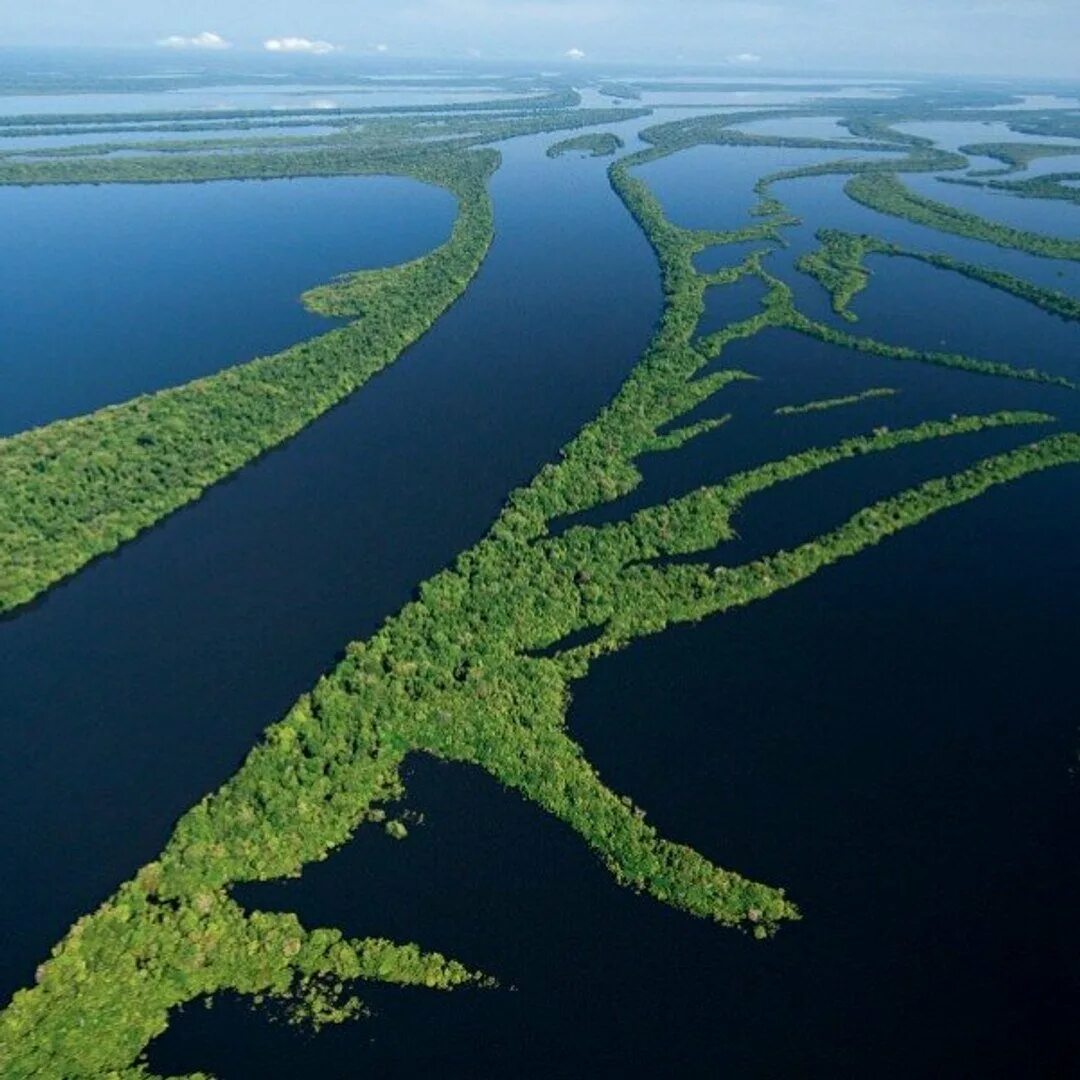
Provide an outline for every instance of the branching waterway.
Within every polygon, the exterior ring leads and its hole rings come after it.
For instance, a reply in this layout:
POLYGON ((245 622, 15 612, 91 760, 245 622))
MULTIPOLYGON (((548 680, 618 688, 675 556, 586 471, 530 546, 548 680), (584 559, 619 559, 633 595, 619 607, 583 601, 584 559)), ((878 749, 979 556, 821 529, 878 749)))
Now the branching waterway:
MULTIPOLYGON (((31 184, 374 172, 433 179, 459 197, 451 242, 408 267, 309 293, 310 308, 348 320, 335 342, 382 342, 381 364, 320 398, 298 425, 258 428, 260 455, 235 456, 199 500, 174 489, 139 538, 93 546, 57 574, 20 578, 21 560, 64 555, 52 528, 108 512, 107 479, 67 514, 17 438, 18 542, 14 615, 0 624, 7 717, 6 793, 3 987, 29 986, 0 1017, 0 1046, 19 1075, 91 1075, 144 1064, 155 1073, 258 1078, 436 1070, 523 1076, 678 1068, 690 1075, 1058 1075, 1077 1057, 1074 902, 1079 893, 1074 689, 1080 448, 1078 261, 1054 219, 1073 207, 1032 197, 1007 229, 984 207, 1016 196, 932 181, 996 158, 963 158, 967 130, 1070 131, 1070 114, 1046 115, 994 87, 974 91, 965 116, 931 87, 747 85, 739 95, 796 112, 713 114, 733 96, 706 83, 674 89, 645 80, 577 90, 547 83, 532 112, 390 118, 368 131, 240 151, 0 159, 0 177, 31 184), (662 118, 590 110, 601 96, 659 105, 662 118), (555 142, 617 153, 614 162, 548 152, 555 142), (937 149, 914 133, 953 123, 937 149), (416 325, 398 357, 393 332, 400 320, 416 325), (327 1030, 269 1022, 283 1011, 327 1030)), ((175 463, 136 401, 117 411, 39 433, 44 463, 74 438, 106 479, 148 446, 144 477, 175 463)), ((208 391, 224 411, 288 386, 306 347, 283 354, 263 384, 257 366, 180 390, 168 422, 183 425, 208 391)), ((372 263, 429 251, 446 235, 420 215, 372 263)), ((323 179, 273 183, 366 191, 383 181, 323 179)), ((125 127, 122 116, 64 120, 65 126, 125 127)), ((387 181, 407 218, 415 183, 387 181)), ((165 196, 196 215, 190 186, 165 196)), ((203 419, 226 448, 242 438, 203 419)))

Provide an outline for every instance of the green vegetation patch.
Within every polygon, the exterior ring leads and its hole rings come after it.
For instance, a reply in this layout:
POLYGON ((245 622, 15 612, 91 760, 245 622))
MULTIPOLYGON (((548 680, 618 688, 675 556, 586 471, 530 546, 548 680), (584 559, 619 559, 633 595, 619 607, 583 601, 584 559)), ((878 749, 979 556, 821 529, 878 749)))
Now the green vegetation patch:
POLYGON ((351 324, 283 351, 181 386, 0 440, 0 612, 21 605, 95 557, 111 551, 270 448, 293 435, 393 361, 426 331, 462 292, 481 264, 492 238, 494 218, 485 183, 499 161, 495 151, 478 151, 465 154, 424 154, 395 162, 356 162, 372 171, 394 171, 449 188, 457 197, 460 211, 449 240, 433 253, 401 266, 355 274, 306 294, 307 306, 323 314, 353 318, 351 324))
POLYGON ((600 94, 617 99, 634 100, 640 100, 642 96, 641 88, 633 84, 622 82, 607 82, 599 85, 597 89, 600 94))
POLYGON ((1080 302, 1062 291, 1045 288, 1006 272, 957 259, 949 255, 913 251, 867 234, 853 234, 837 230, 825 229, 818 232, 819 248, 800 257, 796 264, 798 269, 812 276, 831 294, 834 312, 851 321, 857 321, 857 316, 850 308, 851 301, 870 283, 871 272, 864 262, 867 255, 876 254, 914 259, 944 270, 955 272, 1026 301, 1047 312, 1068 320, 1080 321, 1080 302))
POLYGON ((0 160, 0 183, 176 182, 334 175, 401 175, 445 187, 457 197, 458 216, 447 244, 421 258, 400 266, 354 274, 305 294, 306 306, 319 313, 352 320, 348 325, 270 356, 176 387, 0 440, 0 613, 13 609, 201 495, 208 488, 305 427, 399 357, 460 296, 480 266, 493 237, 493 214, 486 183, 500 161, 496 150, 469 148, 488 139, 575 127, 627 115, 625 110, 580 110, 491 122, 484 130, 434 146, 405 144, 400 130, 383 145, 341 142, 271 153, 242 148, 239 152, 118 158, 83 156, 53 160, 0 160))
POLYGON ((778 407, 774 411, 774 415, 798 415, 826 410, 860 403, 869 400, 895 395, 898 391, 893 388, 882 387, 868 389, 859 393, 826 399, 815 400, 799 405, 790 405, 778 407))
POLYGON ((854 200, 877 211, 901 218, 945 232, 1044 257, 1074 260, 1080 259, 1080 241, 1045 235, 992 222, 977 215, 913 193, 892 173, 861 173, 852 177, 845 185, 845 191, 854 200))
POLYGON ((555 158, 571 153, 587 154, 593 157, 613 156, 624 145, 623 140, 616 134, 609 132, 587 133, 555 143, 546 151, 548 157, 555 158))
MULTIPOLYGON (((971 186, 987 188, 1021 198, 1051 199, 1080 204, 1080 188, 1071 185, 1080 180, 1080 172, 1061 172, 1010 181, 994 179, 980 180, 957 178, 948 178, 949 182, 971 186)), ((1076 156, 1080 156, 1079 149, 1076 156)))
MULTIPOLYGON (((301 125, 321 124, 343 118, 353 119, 374 116, 407 116, 433 112, 431 105, 364 106, 339 106, 322 109, 308 107, 289 109, 172 110, 156 112, 128 113, 15 114, 0 116, 0 138, 49 135, 79 135, 129 131, 161 130, 220 130, 231 125, 238 129, 294 123, 301 125)), ((481 114, 511 110, 535 112, 572 110, 581 103, 580 95, 569 87, 544 94, 468 102, 451 102, 440 105, 437 111, 443 114, 481 114)))

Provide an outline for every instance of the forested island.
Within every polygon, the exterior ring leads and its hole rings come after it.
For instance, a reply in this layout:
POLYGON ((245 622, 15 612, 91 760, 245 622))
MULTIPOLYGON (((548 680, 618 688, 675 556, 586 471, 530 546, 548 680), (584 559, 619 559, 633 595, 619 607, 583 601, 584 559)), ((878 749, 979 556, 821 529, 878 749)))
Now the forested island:
POLYGON ((574 153, 580 153, 595 157, 609 157, 616 153, 624 144, 618 136, 609 132, 581 135, 558 142, 549 147, 547 154, 551 157, 559 157, 565 154, 574 153))

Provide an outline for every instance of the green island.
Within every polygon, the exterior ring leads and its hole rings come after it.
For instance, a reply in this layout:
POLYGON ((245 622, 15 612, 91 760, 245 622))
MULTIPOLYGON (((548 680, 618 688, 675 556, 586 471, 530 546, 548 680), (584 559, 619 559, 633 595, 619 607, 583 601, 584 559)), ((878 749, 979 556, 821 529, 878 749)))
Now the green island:
POLYGON ((797 415, 827 410, 834 408, 857 404, 865 401, 894 395, 899 392, 892 388, 882 387, 868 389, 859 393, 830 398, 811 401, 803 404, 780 406, 774 410, 774 414, 782 416, 797 415))
MULTIPOLYGON (((725 144, 733 137, 740 146, 748 138, 752 145, 791 145, 793 140, 783 137, 744 135, 726 130, 733 121, 746 122, 744 113, 737 117, 706 117, 657 125, 640 133, 650 148, 614 164, 611 171, 613 185, 650 237, 662 258, 661 239, 680 251, 679 259, 688 262, 705 247, 759 240, 784 242, 781 229, 799 222, 769 190, 778 181, 833 174, 855 174, 854 178, 889 176, 896 171, 925 171, 942 167, 941 156, 918 142, 902 161, 856 161, 845 159, 767 174, 753 185, 760 202, 750 212, 760 222, 728 233, 681 229, 667 221, 657 200, 625 171, 627 164, 645 164, 698 145, 725 144)), ((762 312, 749 321, 750 333, 768 326, 788 328, 819 340, 888 359, 919 362, 993 376, 1048 383, 1072 390, 1077 386, 1070 379, 1031 368, 1019 368, 962 354, 920 350, 847 333, 808 317, 798 309, 791 287, 764 268, 764 251, 751 256, 740 266, 703 276, 705 284, 720 284, 750 273, 760 276, 767 288, 762 312)), ((705 339, 704 346, 719 351, 741 324, 735 324, 705 339)), ((819 148, 850 149, 850 144, 828 140, 797 140, 798 145, 808 142, 819 148)), ((1007 275, 991 274, 1000 288, 1015 280, 1018 295, 1027 284, 1007 275)), ((1030 294, 1053 300, 1059 294, 1030 285, 1030 294)), ((972 215, 976 223, 991 229, 992 224, 972 215)), ((887 130, 878 122, 873 130, 887 130)))
MULTIPOLYGON (((928 420, 897 431, 881 428, 745 469, 602 526, 574 524, 573 515, 623 498, 642 483, 641 458, 723 435, 723 420, 686 422, 687 414, 751 375, 722 364, 726 347, 771 326, 781 326, 884 358, 944 364, 981 374, 1064 382, 1042 374, 951 354, 922 353, 833 331, 798 312, 791 289, 765 269, 762 251, 711 275, 695 271, 692 257, 709 245, 777 240, 793 219, 775 199, 763 200, 754 223, 726 233, 675 226, 634 168, 710 136, 700 124, 646 132, 651 148, 611 163, 611 185, 650 240, 660 265, 665 307, 654 338, 614 398, 529 484, 511 493, 488 535, 420 587, 417 597, 368 639, 348 645, 343 660, 271 727, 234 776, 183 816, 161 854, 75 925, 0 1017, 0 1058, 6 1076, 148 1077, 144 1051, 181 1005, 228 991, 255 999, 280 998, 314 1026, 345 1021, 363 1009, 354 992, 367 980, 441 988, 490 983, 490 976, 415 945, 349 938, 334 928, 304 928, 294 916, 243 910, 229 891, 238 883, 292 877, 341 846, 365 823, 386 828, 385 805, 403 793, 402 766, 415 753, 478 767, 559 819, 579 835, 619 882, 685 912, 765 938, 800 913, 781 887, 753 881, 658 833, 633 802, 606 787, 566 725, 571 689, 596 659, 673 625, 709 618, 768 598, 937 514, 1039 471, 1080 463, 1080 433, 1056 432, 874 502, 810 541, 733 566, 723 562, 723 544, 735 536, 734 521, 756 494, 850 460, 1004 428, 1046 427, 1053 416, 1018 410, 928 420), (760 313, 703 337, 696 332, 708 286, 759 275, 768 288, 760 313)), ((171 470, 207 435, 223 458, 207 475, 224 475, 264 448, 267 429, 287 433, 366 378, 368 367, 356 368, 357 334, 372 334, 387 362, 465 286, 491 240, 491 211, 484 183, 497 162, 492 152, 452 148, 412 161, 410 174, 451 187, 462 209, 449 244, 413 264, 345 279, 308 296, 314 309, 361 320, 275 358, 0 443, 5 499, 21 493, 22 593, 52 579, 59 549, 70 547, 69 573, 102 528, 79 532, 79 510, 51 508, 33 461, 57 468, 55 494, 98 482, 94 468, 80 470, 89 451, 103 454, 96 467, 112 485, 134 455, 167 440, 156 467, 171 470), (33 513, 70 538, 54 550, 33 513), (214 403, 197 439, 187 439, 206 396, 214 403), (245 419, 252 400, 281 420, 245 419), (325 341, 341 341, 340 354, 321 353, 325 341)), ((159 504, 146 506, 144 521, 168 512, 187 483, 166 472, 159 504)), ((122 534, 130 493, 125 488, 109 543, 122 534)), ((102 495, 91 494, 80 504, 94 521, 102 495)))
POLYGON ((609 132, 588 133, 560 141, 547 148, 547 156, 554 158, 573 153, 584 154, 593 157, 605 157, 614 155, 624 145, 621 137, 609 132))
MULTIPOLYGON (((476 118, 466 121, 434 121, 429 117, 374 126, 358 132, 287 140, 230 142, 196 141, 187 153, 187 146, 171 146, 171 152, 119 157, 70 152, 46 157, 11 155, 0 157, 0 185, 208 182, 227 179, 270 179, 307 176, 368 175, 378 173, 412 175, 413 162, 520 136, 570 130, 645 116, 646 110, 612 109, 537 110, 519 115, 476 118), (227 144, 235 148, 235 153, 219 153, 227 144)), ((130 144, 108 144, 108 150, 130 149, 130 144)), ((156 150, 157 144, 137 144, 137 150, 156 150)))
MULTIPOLYGON (((493 236, 492 210, 485 183, 498 163, 494 151, 468 153, 425 153, 382 160, 367 155, 352 157, 351 173, 394 173, 444 185, 458 197, 459 213, 449 240, 441 248, 407 265, 358 274, 306 294, 306 304, 321 314, 353 318, 348 325, 274 355, 184 385, 0 440, 0 544, 0 612, 25 603, 93 558, 110 551, 300 429, 359 387, 422 335, 463 290, 480 265, 493 236)), ((300 174, 273 157, 262 161, 268 172, 277 166, 279 176, 300 174)), ((241 163, 221 158, 223 167, 241 163)))
MULTIPOLYGON (((754 331, 767 325, 785 327, 829 343, 889 359, 915 361, 991 375, 1053 384, 1075 390, 1072 380, 1040 371, 953 353, 918 350, 844 332, 812 319, 797 309, 792 288, 764 268, 761 253, 738 268, 707 275, 707 283, 719 284, 750 272, 762 278, 768 289, 762 314, 756 318, 754 331)), ((708 246, 758 240, 784 242, 781 229, 799 222, 770 191, 777 181, 834 174, 854 174, 854 179, 888 177, 898 171, 922 171, 960 167, 966 159, 934 150, 909 136, 900 136, 906 154, 902 160, 837 160, 765 174, 753 185, 759 201, 750 214, 761 222, 725 234, 699 230, 686 242, 688 259, 708 246)), ((755 135, 728 130, 733 122, 747 122, 746 114, 736 116, 706 117, 658 125, 642 132, 641 137, 651 147, 628 160, 640 165, 698 145, 777 145, 810 148, 850 150, 853 144, 831 140, 755 135)), ((622 174, 613 169, 613 182, 625 201, 637 198, 636 214, 646 230, 665 219, 657 202, 622 179, 622 174)), ((1018 293, 1028 287, 1027 297, 1037 294, 1052 303, 1057 294, 1004 275, 990 273, 1000 288, 1015 280, 1018 293)), ((883 134, 891 130, 878 121, 864 126, 883 134)), ((714 347, 723 346, 724 330, 709 340, 714 347)), ((867 274, 860 261, 857 280, 865 284, 867 274)), ((994 225, 972 215, 975 223, 989 229, 994 225)), ((816 264, 813 260, 799 263, 809 273, 816 264)), ((883 144, 871 141, 864 148, 880 150, 883 144)), ((846 301, 838 310, 846 312, 846 301)), ((825 262, 817 260, 818 271, 825 262)))

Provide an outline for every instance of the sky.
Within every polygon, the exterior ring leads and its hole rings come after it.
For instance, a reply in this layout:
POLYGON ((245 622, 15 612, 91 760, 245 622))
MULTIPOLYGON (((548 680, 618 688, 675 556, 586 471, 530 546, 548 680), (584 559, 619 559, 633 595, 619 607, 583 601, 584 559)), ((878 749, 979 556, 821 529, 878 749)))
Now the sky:
POLYGON ((258 0, 172 0, 1 0, 0 45, 150 46, 184 52, 260 49, 277 53, 350 54, 572 62, 722 64, 740 70, 809 72, 835 70, 1080 78, 1080 0, 258 0))

